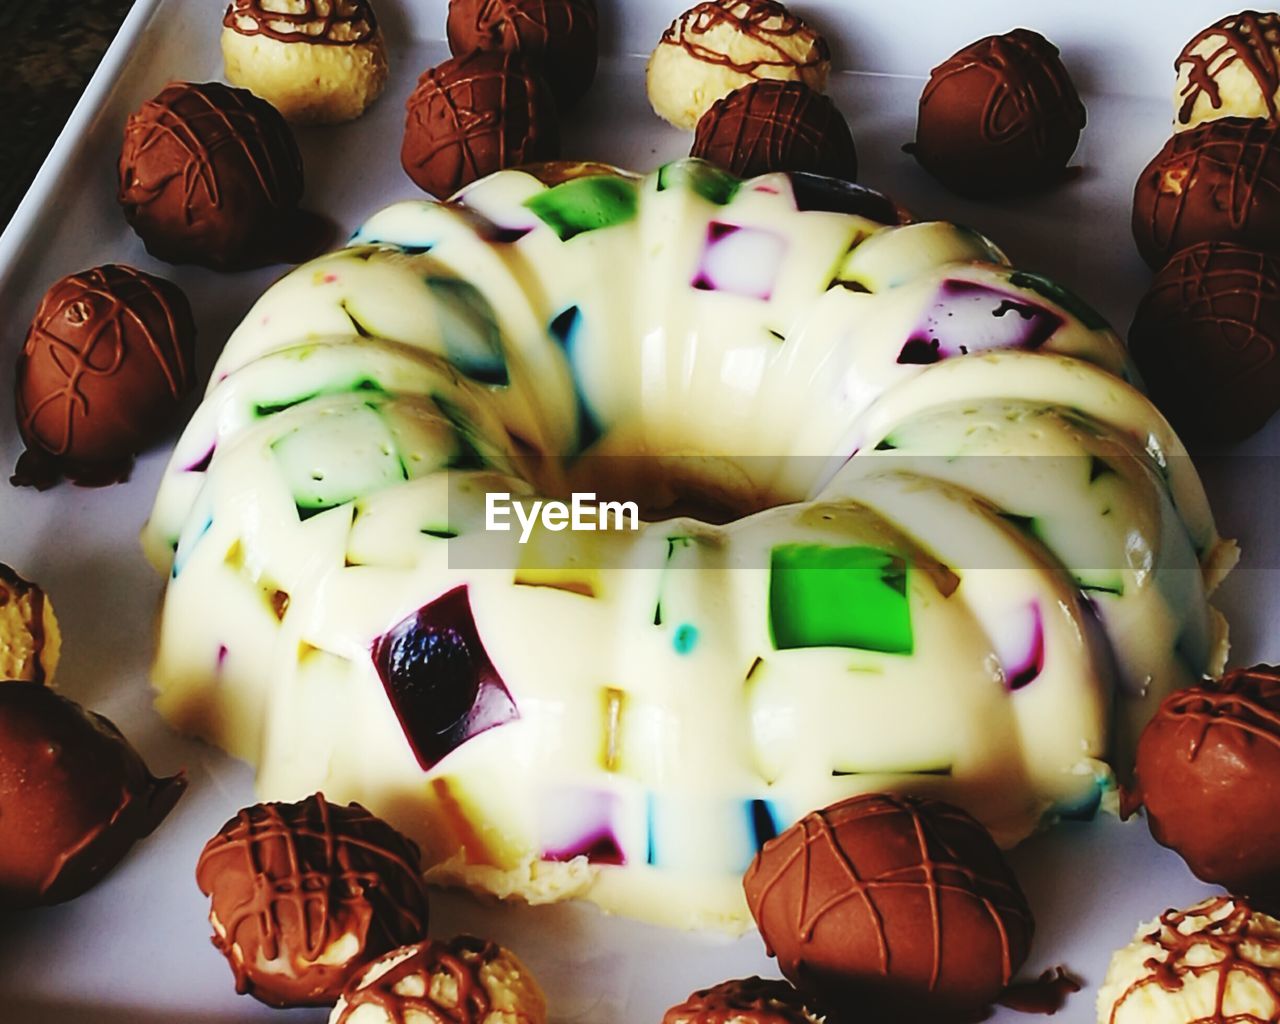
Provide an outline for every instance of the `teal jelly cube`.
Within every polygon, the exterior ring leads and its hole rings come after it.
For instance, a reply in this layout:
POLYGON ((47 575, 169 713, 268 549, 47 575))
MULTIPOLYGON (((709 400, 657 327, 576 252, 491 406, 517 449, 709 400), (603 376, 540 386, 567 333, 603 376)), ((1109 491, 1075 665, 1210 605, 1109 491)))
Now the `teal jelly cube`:
POLYGON ((1058 283, 1040 274, 1023 271, 1016 271, 1009 274, 1008 280, 1013 286, 1033 291, 1054 302, 1081 321, 1086 328, 1093 330, 1109 329, 1109 322, 1082 298, 1058 283))
POLYGON ((600 175, 569 180, 534 196, 524 204, 555 232, 563 242, 580 234, 617 225, 632 220, 637 213, 637 188, 631 181, 614 176, 600 175))
POLYGON ((436 303, 440 328, 446 352, 451 362, 469 377, 480 382, 504 386, 509 383, 508 370, 496 314, 487 299, 474 285, 461 279, 433 276, 424 280, 436 303))
POLYGON ((815 544, 787 544, 772 549, 769 599, 771 637, 776 650, 816 647, 840 647, 909 655, 914 649, 907 586, 908 564, 898 554, 868 546, 833 547, 815 544))

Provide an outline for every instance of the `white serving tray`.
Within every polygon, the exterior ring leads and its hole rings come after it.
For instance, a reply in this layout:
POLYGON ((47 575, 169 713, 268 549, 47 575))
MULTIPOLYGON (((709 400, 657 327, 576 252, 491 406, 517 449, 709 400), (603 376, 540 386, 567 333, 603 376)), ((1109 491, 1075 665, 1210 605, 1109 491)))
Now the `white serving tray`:
MULTIPOLYGON (((831 90, 850 119, 862 159, 862 179, 924 215, 971 223, 997 240, 1020 266, 1042 270, 1086 295, 1124 331, 1148 276, 1127 235, 1132 182, 1168 133, 1173 56, 1196 29, 1235 9, 1231 3, 1128 1, 897 0, 888 5, 825 1, 794 4, 831 36, 838 66, 860 71, 834 76, 831 90), (1022 24, 1041 30, 1062 47, 1089 108, 1089 126, 1075 161, 1085 168, 1080 180, 1045 197, 983 205, 958 200, 942 191, 899 149, 913 134, 915 103, 928 69, 968 40, 1022 24)), ((0 484, 0 558, 47 587, 62 622, 66 648, 58 682, 63 691, 117 721, 158 772, 186 767, 192 788, 166 823, 98 888, 69 905, 0 918, 0 1019, 9 1024, 239 1024, 270 1019, 323 1022, 325 1011, 272 1011, 234 993, 229 970, 209 944, 205 904, 194 883, 194 865, 203 841, 252 796, 251 771, 216 751, 173 735, 151 709, 147 673, 161 582, 144 562, 137 541, 167 455, 162 448, 141 459, 129 484, 97 491, 62 485, 44 494, 0 484)), ((116 208, 114 167, 125 115, 172 79, 205 80, 221 76, 217 42, 223 0, 139 0, 25 200, 0 241, 0 365, 8 375, 41 292, 60 275, 108 261, 132 264, 175 280, 191 298, 200 328, 201 367, 206 373, 223 339, 279 269, 233 275, 162 265, 147 256, 116 208)), ((555 1024, 659 1024, 663 1010, 698 987, 753 973, 776 974, 754 934, 734 942, 641 926, 577 906, 532 909, 484 905, 457 894, 433 901, 433 934, 476 931, 514 947, 545 984, 555 1024)), ((1175 856, 1153 844, 1143 823, 1106 821, 1059 828, 1024 845, 1012 857, 1037 915, 1038 935, 1026 974, 1064 963, 1088 983, 1057 1019, 1073 1024, 1093 1022, 1093 993, 1113 948, 1127 940, 1139 921, 1206 893, 1175 856)), ((386 96, 358 123, 299 133, 306 162, 309 206, 331 215, 344 233, 384 203, 416 193, 398 165, 403 102, 422 69, 444 58, 444 0, 376 0, 391 46, 393 74, 386 96)), ((1248 444, 1200 462, 1223 533, 1241 539, 1246 559, 1218 597, 1233 625, 1233 664, 1280 658, 1280 564, 1272 525, 1280 483, 1269 456, 1280 447, 1280 418, 1248 444)), ((689 138, 661 124, 649 111, 643 89, 643 59, 682 0, 601 0, 606 51, 598 83, 566 129, 566 155, 646 169, 686 152, 689 138)), ((9 385, 0 390, 0 469, 7 475, 20 453, 9 385)), ((996 1023, 1021 1019, 1001 1010, 996 1023)))

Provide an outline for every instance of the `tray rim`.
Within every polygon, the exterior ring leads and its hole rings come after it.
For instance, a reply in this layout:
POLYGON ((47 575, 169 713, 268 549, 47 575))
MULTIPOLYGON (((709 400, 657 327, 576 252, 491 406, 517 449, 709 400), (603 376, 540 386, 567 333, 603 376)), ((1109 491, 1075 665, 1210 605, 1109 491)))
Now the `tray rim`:
POLYGON ((19 256, 31 241, 40 220, 50 213, 49 201, 62 184, 91 140, 90 125, 103 111, 141 40, 166 0, 135 0, 47 155, 0 237, 0 296, 7 290, 19 256))

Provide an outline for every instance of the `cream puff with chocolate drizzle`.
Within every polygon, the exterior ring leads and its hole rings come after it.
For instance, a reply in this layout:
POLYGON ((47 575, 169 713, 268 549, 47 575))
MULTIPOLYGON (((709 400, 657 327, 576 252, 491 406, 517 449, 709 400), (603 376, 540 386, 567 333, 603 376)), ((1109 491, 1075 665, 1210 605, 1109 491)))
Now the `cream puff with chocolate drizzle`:
POLYGON ((273 104, 292 124, 335 123, 358 118, 382 92, 389 72, 384 39, 369 0, 233 0, 224 15, 221 43, 227 79, 273 104))

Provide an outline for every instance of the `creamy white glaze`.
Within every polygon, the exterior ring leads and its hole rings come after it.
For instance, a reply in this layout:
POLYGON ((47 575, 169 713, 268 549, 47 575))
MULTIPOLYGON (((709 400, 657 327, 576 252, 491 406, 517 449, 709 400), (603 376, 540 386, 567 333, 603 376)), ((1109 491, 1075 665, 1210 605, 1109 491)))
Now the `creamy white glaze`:
POLYGON ((416 838, 438 878, 539 901, 582 895, 609 909, 679 926, 746 927, 740 876, 762 837, 847 794, 890 788, 933 795, 966 806, 1008 846, 1059 815, 1091 816, 1114 782, 1110 764, 1163 694, 1222 664, 1226 638, 1205 596, 1230 548, 1218 537, 1198 478, 1166 422, 1134 386, 1122 344, 1086 306, 1042 279, 1014 271, 986 238, 947 224, 884 225, 864 216, 798 206, 837 205, 832 190, 777 174, 741 184, 697 162, 680 162, 644 179, 602 174, 549 187, 527 172, 506 171, 473 185, 456 205, 404 202, 375 215, 345 249, 298 268, 267 292, 228 341, 204 400, 176 449, 143 540, 156 566, 170 572, 154 674, 159 709, 172 722, 256 764, 263 798, 359 800, 416 838), (462 645, 501 719, 424 770, 401 726, 374 661, 379 638, 419 611, 462 645), (639 532, 500 534, 485 531, 485 493, 545 494, 621 481, 651 506, 705 504, 755 511, 718 525, 683 517, 647 522, 639 532))

